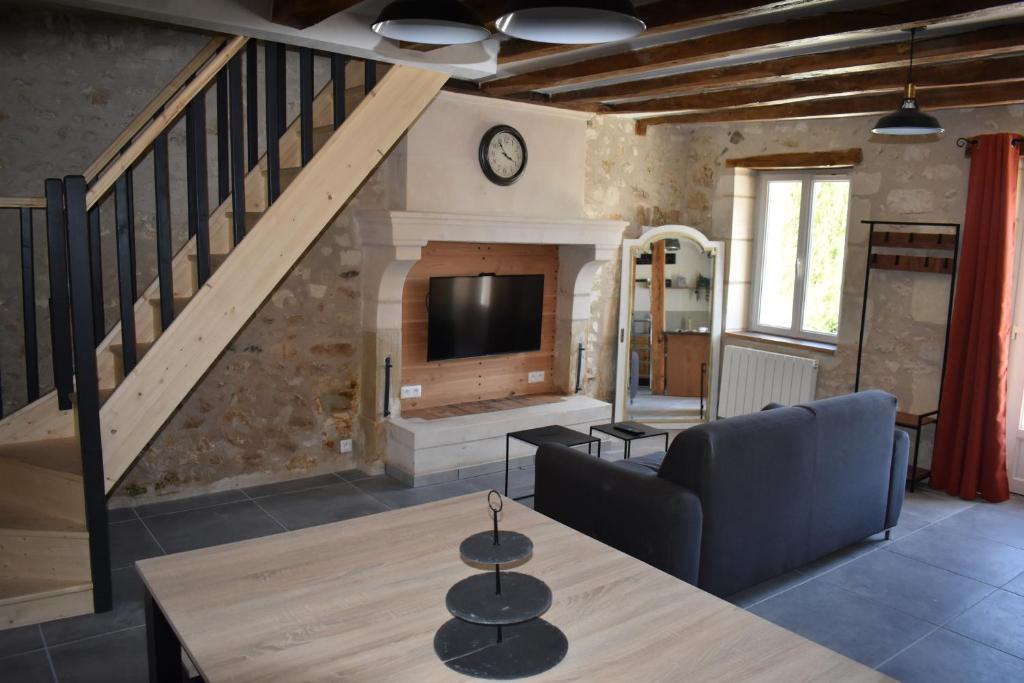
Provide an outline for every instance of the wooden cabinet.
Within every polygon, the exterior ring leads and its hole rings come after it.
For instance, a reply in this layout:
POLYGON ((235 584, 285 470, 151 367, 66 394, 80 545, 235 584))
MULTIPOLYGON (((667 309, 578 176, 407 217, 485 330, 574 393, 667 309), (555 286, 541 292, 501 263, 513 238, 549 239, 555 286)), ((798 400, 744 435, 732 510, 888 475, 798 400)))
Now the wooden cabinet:
POLYGON ((651 347, 649 335, 633 335, 631 339, 631 350, 637 353, 639 362, 639 384, 647 387, 650 383, 651 361, 651 347))
POLYGON ((691 332, 665 333, 666 349, 666 396, 696 397, 707 394, 706 379, 702 388, 702 380, 701 365, 709 363, 710 351, 710 334, 691 332))

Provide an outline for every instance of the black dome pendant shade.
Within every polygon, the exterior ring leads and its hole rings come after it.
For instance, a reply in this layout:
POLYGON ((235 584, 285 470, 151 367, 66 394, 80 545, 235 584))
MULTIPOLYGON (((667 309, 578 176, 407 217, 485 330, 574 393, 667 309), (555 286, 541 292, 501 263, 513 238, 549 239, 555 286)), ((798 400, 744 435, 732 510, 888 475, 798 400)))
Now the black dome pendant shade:
POLYGON ((372 26, 374 32, 391 39, 417 43, 445 45, 475 43, 490 37, 490 32, 484 27, 478 14, 458 0, 396 0, 383 8, 379 16, 372 26))
POLYGON ((898 110, 879 119, 872 130, 874 134, 889 135, 928 135, 942 133, 944 129, 935 117, 928 114, 920 109, 916 99, 916 90, 912 80, 912 75, 915 33, 917 29, 913 27, 911 31, 911 38, 908 73, 908 79, 905 96, 902 104, 898 110))
POLYGON ((504 14, 497 19, 496 26, 503 33, 511 37, 537 42, 560 44, 593 44, 619 41, 634 37, 646 30, 646 25, 637 15, 631 0, 512 0, 504 14))

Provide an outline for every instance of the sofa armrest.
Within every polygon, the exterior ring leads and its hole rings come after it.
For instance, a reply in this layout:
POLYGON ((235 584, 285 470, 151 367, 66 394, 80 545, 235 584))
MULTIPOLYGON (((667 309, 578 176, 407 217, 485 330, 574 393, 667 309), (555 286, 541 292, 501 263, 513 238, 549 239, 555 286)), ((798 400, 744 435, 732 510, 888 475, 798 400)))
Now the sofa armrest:
POLYGON ((897 525, 904 499, 909 456, 909 437, 905 431, 897 429, 894 436, 893 448, 885 526, 886 531, 897 525))
POLYGON ((701 502, 692 492, 653 474, 621 467, 569 448, 553 444, 544 444, 537 451, 535 509, 549 517, 696 586, 698 576, 702 521, 701 502))

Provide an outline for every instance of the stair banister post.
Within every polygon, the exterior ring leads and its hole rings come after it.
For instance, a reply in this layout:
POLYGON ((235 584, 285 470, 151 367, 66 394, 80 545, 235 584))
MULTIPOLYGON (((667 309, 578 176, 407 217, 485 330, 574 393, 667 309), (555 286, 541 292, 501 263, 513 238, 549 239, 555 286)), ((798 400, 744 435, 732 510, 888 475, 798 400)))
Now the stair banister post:
POLYGON ((87 528, 89 533, 89 541, 94 607, 98 613, 112 610, 112 589, 110 563, 110 551, 99 408, 98 374, 94 340, 90 251, 86 202, 87 186, 83 176, 67 176, 64 181, 67 211, 68 257, 78 430, 81 452, 87 528))
POLYGON ((60 179, 53 178, 45 180, 48 263, 50 294, 50 322, 54 380, 60 410, 68 410, 72 408, 71 394, 73 389, 72 351, 68 289, 67 238, 64 199, 64 186, 60 179))

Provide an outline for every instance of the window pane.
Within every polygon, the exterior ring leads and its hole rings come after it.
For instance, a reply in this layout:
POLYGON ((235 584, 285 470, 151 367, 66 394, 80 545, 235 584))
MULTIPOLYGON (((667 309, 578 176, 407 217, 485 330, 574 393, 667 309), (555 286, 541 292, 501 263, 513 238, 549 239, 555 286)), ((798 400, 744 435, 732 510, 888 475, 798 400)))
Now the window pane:
POLYGON ((762 254, 760 295, 758 310, 759 324, 789 329, 792 325, 792 316, 795 282, 795 275, 801 207, 802 182, 798 180, 768 181, 762 254))
POLYGON ((814 333, 836 335, 838 330, 847 226, 849 194, 849 182, 844 180, 817 181, 813 183, 809 260, 805 295, 803 329, 814 333))

